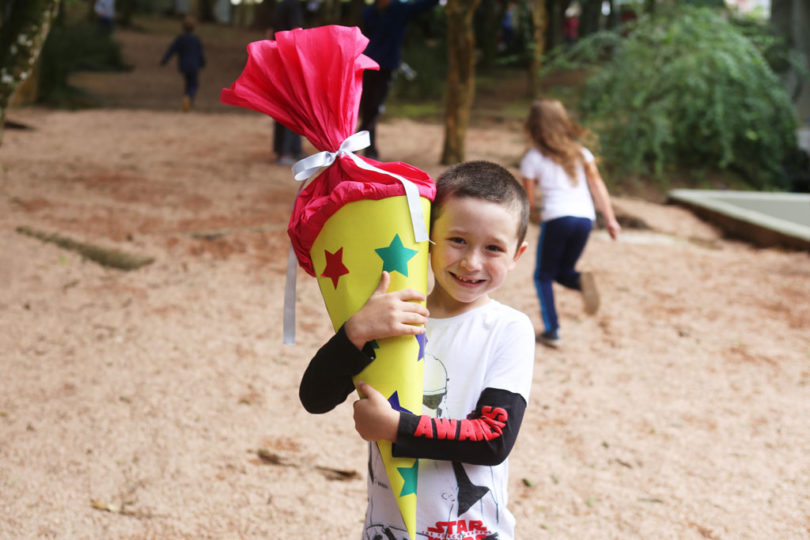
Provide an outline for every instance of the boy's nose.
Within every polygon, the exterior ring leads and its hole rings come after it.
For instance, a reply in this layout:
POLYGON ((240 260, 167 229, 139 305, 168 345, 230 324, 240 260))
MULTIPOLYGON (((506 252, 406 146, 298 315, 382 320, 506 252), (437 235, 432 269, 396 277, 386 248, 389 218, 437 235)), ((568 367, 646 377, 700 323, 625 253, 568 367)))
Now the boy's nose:
POLYGON ((473 251, 467 251, 461 260, 461 266, 468 270, 478 270, 480 263, 477 253, 473 251))

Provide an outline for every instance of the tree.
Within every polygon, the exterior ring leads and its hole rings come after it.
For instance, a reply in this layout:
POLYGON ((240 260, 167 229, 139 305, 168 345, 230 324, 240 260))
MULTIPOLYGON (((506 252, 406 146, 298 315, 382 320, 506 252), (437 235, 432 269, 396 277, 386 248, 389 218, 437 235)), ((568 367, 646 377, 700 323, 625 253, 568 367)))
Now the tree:
POLYGON ((616 32, 596 33, 548 59, 544 70, 559 67, 588 69, 590 76, 578 105, 582 120, 592 126, 600 138, 602 156, 608 171, 636 176, 650 175, 665 183, 665 173, 679 168, 693 171, 730 170, 739 174, 752 186, 760 189, 785 187, 781 169, 781 161, 795 146, 795 121, 791 101, 760 49, 769 42, 751 40, 717 9, 686 7, 676 9, 660 4, 655 15, 643 15, 633 26, 626 37, 616 32))
POLYGON ((454 164, 465 160, 465 140, 475 88, 475 40, 473 19, 480 0, 448 0, 445 9, 447 24, 448 56, 445 115, 445 131, 444 146, 441 159, 441 164, 454 164))
POLYGON ((531 7, 533 33, 533 37, 531 45, 532 51, 529 67, 529 82, 530 96, 533 98, 538 95, 540 87, 540 71, 546 50, 546 42, 547 32, 549 25, 549 17, 547 9, 546 0, 533 0, 531 7))
POLYGON ((318 21, 319 25, 340 24, 341 14, 341 4, 340 0, 322 0, 318 13, 318 21))
MULTIPOLYGON (((772 0, 771 7, 771 24, 778 35, 782 36, 800 65, 810 66, 810 37, 807 32, 808 24, 810 24, 810 9, 805 2, 797 0, 772 0)), ((805 118, 810 114, 810 89, 808 85, 807 72, 790 65, 782 75, 785 85, 792 98, 796 101, 799 108, 800 117, 805 118)))
POLYGON ((0 143, 1 145, 6 108, 13 93, 19 84, 29 76, 34 67, 53 20, 58 12, 59 0, 6 0, 0 13, 0 143))

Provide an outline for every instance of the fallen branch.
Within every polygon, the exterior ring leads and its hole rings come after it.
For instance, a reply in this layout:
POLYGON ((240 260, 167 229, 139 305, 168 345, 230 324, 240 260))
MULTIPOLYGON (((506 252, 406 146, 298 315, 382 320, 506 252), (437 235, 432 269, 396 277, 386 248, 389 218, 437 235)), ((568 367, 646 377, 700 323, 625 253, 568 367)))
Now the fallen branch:
POLYGON ((154 258, 140 255, 126 253, 113 249, 106 248, 95 245, 75 241, 55 233, 49 234, 23 226, 15 228, 18 233, 36 238, 42 241, 52 243, 62 248, 79 253, 83 257, 93 261, 103 266, 127 271, 136 269, 154 262, 154 258))

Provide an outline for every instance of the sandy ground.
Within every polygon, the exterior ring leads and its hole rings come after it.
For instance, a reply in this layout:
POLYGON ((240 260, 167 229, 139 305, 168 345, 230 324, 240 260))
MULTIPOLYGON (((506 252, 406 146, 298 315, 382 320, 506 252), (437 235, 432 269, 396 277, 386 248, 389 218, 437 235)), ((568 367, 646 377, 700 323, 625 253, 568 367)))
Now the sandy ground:
MULTIPOLYGON (((299 271, 297 346, 281 345, 283 272, 288 248, 285 229, 295 188, 288 169, 273 165, 269 151, 272 122, 258 115, 211 107, 195 112, 105 109, 70 113, 20 108, 8 116, 35 129, 6 132, 0 155, 0 538, 358 538, 365 506, 366 447, 353 430, 349 402, 324 416, 309 416, 298 403, 296 386, 310 356, 332 332, 315 281, 299 271), (62 248, 15 232, 21 226, 156 258, 154 263, 132 272, 104 268, 62 248)), ((596 271, 604 305, 595 317, 584 316, 578 296, 558 289, 564 344, 560 351, 537 347, 531 403, 511 458, 511 503, 521 538, 809 538, 810 527, 810 254, 756 248, 726 239, 681 208, 618 197, 619 212, 646 221, 650 230, 627 230, 617 243, 595 231, 580 266, 596 271)), ((384 159, 405 161, 437 175, 441 126, 392 119, 379 129, 384 159)), ((514 125, 473 127, 468 137, 468 155, 514 165, 523 145, 514 125)), ((531 281, 538 228, 530 227, 528 253, 497 297, 529 314, 539 328, 538 306, 531 281)), ((176 73, 167 73, 162 88, 173 96, 176 73)))

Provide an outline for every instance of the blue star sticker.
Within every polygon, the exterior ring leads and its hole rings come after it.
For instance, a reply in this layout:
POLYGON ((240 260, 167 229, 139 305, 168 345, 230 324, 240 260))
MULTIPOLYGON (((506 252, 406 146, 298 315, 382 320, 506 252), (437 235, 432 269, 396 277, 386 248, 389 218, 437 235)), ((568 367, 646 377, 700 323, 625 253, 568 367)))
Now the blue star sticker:
POLYGON ((410 411, 401 406, 398 396, 398 392, 396 390, 388 399, 389 403, 394 410, 410 413, 412 414, 412 411, 410 411))
POLYGON ((396 271, 407 277, 408 275, 408 261, 417 254, 417 250, 415 250, 404 247, 398 235, 396 233, 388 247, 374 249, 383 261, 383 271, 391 272, 396 271))
POLYGON ((417 459, 412 467, 397 467, 398 471, 404 480, 404 484, 400 494, 400 497, 411 494, 417 494, 418 463, 417 459))
POLYGON ((417 361, 424 359, 425 352, 425 348, 427 341, 426 333, 415 335, 419 345, 419 350, 418 354, 417 361))

